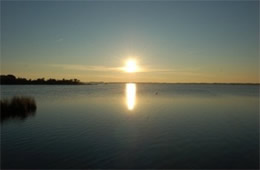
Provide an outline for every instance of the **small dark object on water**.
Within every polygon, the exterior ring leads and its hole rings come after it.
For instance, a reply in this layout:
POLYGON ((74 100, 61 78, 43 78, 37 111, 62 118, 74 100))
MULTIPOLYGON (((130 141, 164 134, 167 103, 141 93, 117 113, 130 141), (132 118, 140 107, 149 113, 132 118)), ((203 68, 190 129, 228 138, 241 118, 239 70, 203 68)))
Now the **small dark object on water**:
POLYGON ((158 92, 155 92, 155 95, 158 95, 158 92))
POLYGON ((35 112, 37 108, 36 105, 35 99, 31 97, 27 97, 21 96, 23 97, 14 96, 13 98, 9 99, 2 99, 0 100, 1 106, 1 121, 12 118, 18 118, 23 119, 29 116, 30 115, 34 115, 35 112))

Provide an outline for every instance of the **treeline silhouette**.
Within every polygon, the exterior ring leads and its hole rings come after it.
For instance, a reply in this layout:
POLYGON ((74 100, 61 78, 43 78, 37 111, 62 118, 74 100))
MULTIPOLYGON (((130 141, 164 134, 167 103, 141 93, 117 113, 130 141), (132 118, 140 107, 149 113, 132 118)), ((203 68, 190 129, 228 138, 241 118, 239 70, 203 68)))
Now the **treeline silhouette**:
POLYGON ((24 78, 17 78, 13 75, 0 75, 0 84, 5 85, 24 85, 28 84, 35 85, 69 85, 75 85, 84 84, 79 81, 81 80, 75 79, 71 79, 67 80, 67 79, 58 80, 50 78, 50 79, 45 80, 45 78, 39 78, 35 80, 28 79, 24 78))

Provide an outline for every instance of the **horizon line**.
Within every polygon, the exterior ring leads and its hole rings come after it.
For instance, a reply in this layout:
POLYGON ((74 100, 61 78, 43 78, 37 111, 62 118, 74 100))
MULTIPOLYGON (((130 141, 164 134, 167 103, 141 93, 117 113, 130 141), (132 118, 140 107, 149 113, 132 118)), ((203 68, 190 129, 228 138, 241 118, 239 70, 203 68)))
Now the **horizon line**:
MULTIPOLYGON (((146 84, 220 84, 241 85, 260 85, 260 84, 259 80, 258 82, 162 82, 142 81, 144 82, 140 81, 101 81, 103 80, 97 81, 82 81, 79 79, 78 79, 81 83, 86 84, 93 83, 97 83, 102 84, 100 83, 107 84, 118 84, 123 83, 121 84, 129 83, 146 84)), ((15 76, 15 78, 23 78, 25 77, 17 77, 15 75, 11 74, 0 74, 0 76, 6 76, 10 75, 15 76)), ((29 79, 33 80, 42 79, 40 78, 33 79, 29 78, 25 78, 26 79, 31 80, 29 79)), ((49 78, 49 79, 62 80, 62 79, 53 78, 49 78)), ((72 78, 70 79, 74 79, 76 78, 72 78)), ((42 78, 46 79, 43 77, 42 77, 42 78)), ((1 82, 0 83, 2 86, 1 82)), ((47 78, 46 80, 48 80, 47 78)), ((70 80, 69 78, 68 80, 70 80)))
POLYGON ((133 82, 135 81, 131 82, 127 82, 113 81, 109 82, 103 81, 90 81, 86 82, 80 82, 84 84, 87 83, 91 83, 108 84, 124 84, 128 83, 145 84, 227 84, 234 85, 232 84, 236 85, 235 84, 241 85, 245 84, 245 85, 249 84, 248 85, 252 84, 250 85, 260 85, 260 83, 256 83, 244 82, 246 83, 240 82, 133 82))

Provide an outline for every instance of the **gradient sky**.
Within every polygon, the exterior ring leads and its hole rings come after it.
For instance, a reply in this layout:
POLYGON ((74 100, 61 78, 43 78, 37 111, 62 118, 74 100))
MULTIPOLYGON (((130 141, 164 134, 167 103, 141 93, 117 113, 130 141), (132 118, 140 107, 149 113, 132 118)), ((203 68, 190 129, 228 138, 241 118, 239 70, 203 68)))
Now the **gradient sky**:
POLYGON ((20 77, 33 78, 77 78, 83 81, 128 81, 151 82, 247 82, 255 83, 259 81, 259 1, 163 1, 144 1, 140 2, 114 1, 105 2, 83 1, 74 2, 70 1, 58 1, 54 2, 42 1, 38 2, 26 1, 22 2, 14 1, 1 1, 1 74, 13 74, 20 77), (125 61, 129 57, 135 57, 139 65, 144 71, 132 74, 126 73, 116 69, 123 66, 125 61))

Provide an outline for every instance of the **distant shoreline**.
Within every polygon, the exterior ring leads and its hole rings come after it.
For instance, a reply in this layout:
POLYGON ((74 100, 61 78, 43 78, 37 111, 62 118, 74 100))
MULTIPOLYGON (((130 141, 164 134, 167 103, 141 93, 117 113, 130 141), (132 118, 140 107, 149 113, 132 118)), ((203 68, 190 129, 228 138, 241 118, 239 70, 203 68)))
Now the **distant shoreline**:
MULTIPOLYGON (((260 83, 178 83, 162 82, 105 82, 101 84, 123 84, 129 83, 144 84, 165 84, 180 85, 260 85, 260 83)), ((102 83, 98 83, 100 84, 102 83)))
POLYGON ((16 78, 16 76, 12 75, 0 75, 0 84, 3 85, 81 85, 82 83, 77 79, 64 79, 60 80, 49 78, 51 79, 45 80, 45 78, 39 78, 34 80, 30 79, 22 78, 16 78))
POLYGON ((67 86, 74 85, 72 86, 77 85, 102 85, 119 84, 125 84, 130 83, 141 84, 154 85, 158 84, 159 85, 231 85, 245 85, 256 86, 260 86, 260 84, 258 83, 158 83, 142 82, 101 82, 103 83, 97 82, 82 82, 79 84, 4 84, 0 83, 0 87, 2 85, 12 86, 19 85, 43 85, 58 86, 65 85, 67 86))
POLYGON ((70 80, 64 79, 60 80, 49 78, 51 79, 46 80, 43 78, 39 78, 34 80, 23 78, 17 78, 13 75, 0 75, 0 85, 90 85, 109 84, 124 84, 128 83, 145 84, 165 84, 184 85, 260 85, 260 83, 238 83, 234 82, 226 83, 215 83, 197 82, 199 83, 191 82, 186 82, 188 83, 182 82, 101 82, 103 81, 95 82, 81 82, 80 80, 76 79, 68 79, 70 80))

